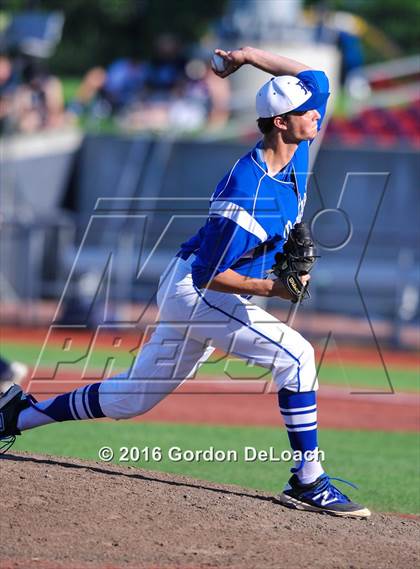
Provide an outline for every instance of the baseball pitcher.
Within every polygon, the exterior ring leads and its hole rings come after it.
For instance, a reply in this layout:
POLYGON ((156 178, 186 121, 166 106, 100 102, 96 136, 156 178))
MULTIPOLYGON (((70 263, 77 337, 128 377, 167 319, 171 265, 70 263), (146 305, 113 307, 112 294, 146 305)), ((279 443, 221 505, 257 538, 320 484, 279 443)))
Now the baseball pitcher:
POLYGON ((289 507, 341 516, 368 517, 369 510, 351 500, 335 487, 317 458, 317 380, 313 346, 298 333, 252 302, 252 296, 273 297, 296 302, 308 294, 310 272, 316 253, 310 234, 302 220, 307 194, 308 162, 310 147, 322 124, 329 94, 329 84, 325 74, 291 59, 250 47, 230 51, 216 50, 212 63, 215 74, 225 78, 247 64, 272 75, 256 94, 257 124, 263 138, 244 156, 239 158, 218 184, 211 198, 208 219, 202 228, 182 245, 160 279, 157 295, 159 321, 149 341, 142 347, 131 370, 127 373, 39 402, 15 385, 0 398, 0 436, 6 449, 22 431, 49 423, 105 417, 120 419, 133 417, 147 412, 188 378, 217 348, 270 370, 278 392, 278 400, 292 449, 306 456, 314 455, 315 460, 301 459, 292 470, 292 476, 277 500, 289 507))

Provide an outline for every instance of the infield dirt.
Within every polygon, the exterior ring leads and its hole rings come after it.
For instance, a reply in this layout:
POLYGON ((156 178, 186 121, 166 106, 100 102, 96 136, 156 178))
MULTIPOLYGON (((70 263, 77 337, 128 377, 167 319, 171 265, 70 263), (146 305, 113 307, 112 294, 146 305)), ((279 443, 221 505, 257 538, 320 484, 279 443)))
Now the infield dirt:
POLYGON ((414 568, 420 565, 419 537, 420 533, 420 519, 375 513, 369 520, 338 519, 329 516, 289 510, 278 505, 269 494, 234 486, 225 486, 171 474, 150 472, 136 468, 16 452, 5 456, 0 461, 0 483, 2 499, 0 507, 0 569, 40 568, 45 569, 114 569, 119 568, 182 569, 215 568, 222 569, 337 568, 414 568))

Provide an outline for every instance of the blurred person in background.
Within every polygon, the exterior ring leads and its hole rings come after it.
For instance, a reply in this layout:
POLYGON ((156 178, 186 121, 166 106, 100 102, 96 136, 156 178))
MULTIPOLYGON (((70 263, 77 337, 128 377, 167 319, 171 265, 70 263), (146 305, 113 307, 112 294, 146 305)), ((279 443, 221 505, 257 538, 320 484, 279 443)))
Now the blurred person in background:
POLYGON ((179 86, 185 78, 185 67, 187 63, 187 58, 180 40, 175 36, 171 34, 160 34, 156 39, 154 43, 153 54, 150 60, 146 65, 146 73, 145 82, 142 99, 150 103, 167 102, 171 95, 179 86))
POLYGON ((196 130, 207 125, 216 128, 224 125, 229 117, 230 92, 229 83, 222 80, 213 73, 208 62, 208 54, 188 57, 179 40, 171 34, 162 34, 157 37, 154 46, 154 54, 149 61, 142 61, 135 48, 130 57, 117 59, 106 68, 98 66, 87 72, 77 92, 76 96, 67 109, 68 114, 73 117, 87 116, 99 120, 113 117, 121 128, 128 130, 163 130, 169 126, 177 130, 196 130))
POLYGON ((135 55, 131 57, 118 59, 113 62, 105 69, 99 66, 91 69, 86 74, 78 90, 75 98, 68 107, 68 112, 76 116, 80 116, 87 113, 96 118, 105 118, 117 114, 127 107, 133 104, 138 98, 144 83, 145 75, 145 68, 139 57, 135 55))
POLYGON ((79 116, 87 111, 93 117, 98 119, 115 116, 122 127, 133 128, 146 128, 160 123, 167 115, 168 101, 184 76, 185 60, 178 40, 173 35, 165 34, 157 37, 154 46, 154 53, 149 62, 142 63, 137 55, 119 59, 112 62, 105 70, 101 67, 96 67, 87 72, 78 91, 75 99, 69 106, 69 112, 79 116))
POLYGON ((12 112, 11 120, 16 131, 28 133, 63 126, 68 122, 64 111, 64 103, 62 87, 60 80, 48 72, 43 62, 31 57, 26 57, 16 61, 20 80, 13 97, 12 112))
POLYGON ((186 81, 185 68, 187 62, 181 42, 173 34, 161 34, 156 37, 153 47, 153 53, 149 61, 145 63, 144 72, 144 79, 142 87, 138 94, 138 99, 133 105, 127 106, 119 119, 120 126, 129 129, 161 129, 167 124, 171 104, 178 99, 182 92, 182 88, 186 81))
POLYGON ((5 54, 0 54, 0 134, 7 130, 8 126, 8 120, 11 114, 12 104, 13 97, 17 86, 17 81, 15 73, 14 75, 13 65, 11 59, 5 54))
POLYGON ((156 52, 145 66, 144 84, 138 102, 124 112, 119 121, 120 126, 127 129, 145 129, 162 130, 168 127, 185 131, 197 130, 206 126, 220 127, 229 119, 230 85, 214 75, 208 62, 207 53, 205 58, 200 56, 189 58, 179 40, 171 34, 163 34, 157 37, 154 47, 156 52))
POLYGON ((336 45, 342 55, 340 74, 340 82, 343 86, 347 77, 350 72, 363 66, 365 61, 361 36, 362 20, 358 19, 352 14, 344 12, 335 12, 331 10, 326 2, 321 2, 316 5, 314 10, 310 17, 314 26, 314 39, 318 42, 336 45))
POLYGON ((170 113, 170 124, 182 126, 179 110, 184 108, 186 112, 186 119, 191 123, 191 111, 196 108, 199 119, 197 126, 201 127, 206 126, 213 128, 217 128, 221 127, 228 121, 230 114, 230 100, 231 94, 229 81, 224 81, 214 74, 210 64, 208 54, 191 59, 186 65, 185 70, 186 78, 184 83, 181 88, 179 99, 172 105, 170 113))
POLYGON ((22 132, 26 133, 63 126, 67 122, 64 110, 63 95, 61 83, 55 76, 50 75, 42 63, 34 58, 20 55, 14 57, 3 54, 0 58, 0 132, 6 132, 11 133, 22 132))

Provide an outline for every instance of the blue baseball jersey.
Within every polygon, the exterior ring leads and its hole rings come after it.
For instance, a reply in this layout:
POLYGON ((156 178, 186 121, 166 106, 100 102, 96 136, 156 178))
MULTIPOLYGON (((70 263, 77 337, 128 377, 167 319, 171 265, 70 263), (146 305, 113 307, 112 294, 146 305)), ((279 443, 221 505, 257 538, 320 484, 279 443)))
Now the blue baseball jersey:
MULTIPOLYGON (((183 255, 196 254, 192 266, 192 277, 194 283, 199 289, 221 272, 231 268, 242 275, 254 278, 265 278, 275 261, 276 253, 281 252, 292 227, 301 220, 306 200, 310 141, 302 141, 298 146, 290 162, 273 177, 269 173, 263 157, 262 140, 253 149, 235 163, 233 167, 218 184, 210 202, 209 216, 205 225, 188 241, 181 245, 183 255)), ((298 78, 313 92, 329 93, 328 79, 322 71, 309 70, 299 73, 298 78)), ((326 110, 326 102, 321 108, 317 109, 321 116, 318 122, 318 131, 321 126, 326 110)))

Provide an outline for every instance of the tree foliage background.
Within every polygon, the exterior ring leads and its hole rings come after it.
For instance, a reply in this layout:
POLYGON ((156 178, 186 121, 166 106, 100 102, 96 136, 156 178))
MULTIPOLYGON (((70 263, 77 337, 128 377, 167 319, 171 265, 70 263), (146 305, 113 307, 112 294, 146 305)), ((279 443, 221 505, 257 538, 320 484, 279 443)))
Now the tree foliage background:
MULTIPOLYGON (((201 2, 197 0, 59 0, 0 0, 0 9, 10 13, 27 9, 50 10, 61 10, 65 15, 63 38, 50 64, 53 72, 65 74, 78 74, 95 65, 105 65, 118 56, 136 55, 147 58, 152 52, 153 39, 161 32, 172 32, 178 34, 186 44, 196 42, 208 29, 211 24, 217 22, 223 14, 229 2, 239 0, 213 0, 209 2, 201 2)), ((352 12, 364 18, 383 32, 400 47, 403 53, 413 53, 419 50, 420 0, 304 0, 305 7, 313 7, 320 3, 331 10, 340 10, 352 12)), ((377 53, 374 57, 381 60, 381 54, 377 53)))
POLYGON ((205 34, 210 24, 222 15, 226 0, 213 0, 209 2, 200 2, 196 0, 62 0, 58 2, 54 0, 11 0, 2 4, 11 13, 29 8, 50 11, 62 11, 65 15, 65 21, 62 40, 49 65, 57 73, 78 74, 95 65, 105 65, 119 56, 136 55, 142 57, 148 57, 152 50, 153 40, 158 34, 169 32, 176 33, 187 44, 195 42, 205 34))
MULTIPOLYGON (((369 23, 377 27, 406 54, 416 53, 420 51, 420 0, 305 0, 305 6, 310 7, 314 7, 321 4, 328 9, 336 11, 337 10, 353 13, 363 18, 369 23)), ((378 59, 380 54, 375 54, 378 59)))

